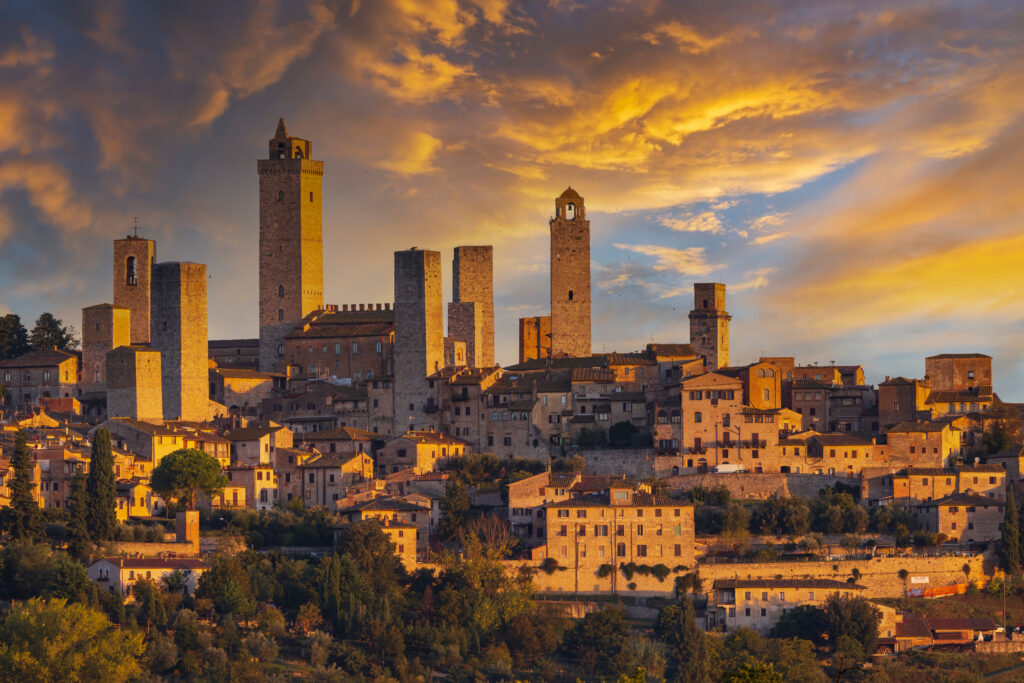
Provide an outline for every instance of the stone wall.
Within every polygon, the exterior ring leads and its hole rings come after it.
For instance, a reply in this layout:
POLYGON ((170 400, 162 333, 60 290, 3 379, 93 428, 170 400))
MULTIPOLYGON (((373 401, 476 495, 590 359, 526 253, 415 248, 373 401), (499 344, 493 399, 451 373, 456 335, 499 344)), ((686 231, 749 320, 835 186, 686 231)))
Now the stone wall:
POLYGON ((469 357, 475 359, 477 367, 490 367, 494 365, 494 316, 493 293, 493 246, 459 246, 454 249, 453 268, 453 303, 474 302, 479 303, 482 307, 477 324, 481 338, 479 349, 475 350, 468 340, 461 337, 454 337, 467 343, 470 353, 469 357))
POLYGON ((585 473, 597 475, 624 475, 637 479, 656 476, 656 458, 654 449, 645 448, 633 449, 629 448, 617 449, 607 448, 605 449, 588 449, 578 451, 585 461, 585 473))
POLYGON ((484 363, 484 356, 485 347, 484 338, 484 306, 481 302, 466 301, 462 302, 452 302, 448 304, 448 323, 449 337, 452 341, 464 344, 466 354, 465 358, 467 366, 474 367, 487 367, 493 363, 493 350, 490 357, 492 363, 484 363))
POLYGON ((690 321, 690 342, 694 352, 706 359, 708 369, 713 370, 729 365, 729 323, 732 317, 725 311, 725 285, 716 283, 698 283, 694 285, 695 305, 689 315, 690 321))
POLYGON ((163 407, 165 419, 180 419, 188 421, 205 421, 209 418, 207 295, 206 265, 202 264, 179 262, 155 264, 153 271, 151 333, 151 347, 161 352, 163 387, 163 407))
POLYGON ((106 359, 108 388, 107 393, 107 413, 109 417, 126 417, 146 421, 161 421, 163 417, 163 387, 160 352, 146 347, 120 347, 107 354, 106 359))
POLYGON ((831 475, 758 473, 716 473, 688 474, 668 477, 664 480, 672 492, 686 491, 696 486, 711 488, 724 486, 729 490, 732 497, 746 499, 766 499, 773 496, 784 497, 798 496, 805 497, 815 497, 822 488, 834 485, 839 482, 850 484, 849 478, 831 475))
POLYGON ((674 578, 697 569, 703 582, 703 591, 710 593, 715 579, 759 579, 794 578, 849 580, 855 568, 860 572, 859 584, 866 587, 865 598, 903 597, 904 583, 899 577, 899 571, 906 568, 912 577, 927 577, 929 587, 956 583, 964 580, 963 565, 970 565, 972 579, 988 576, 992 568, 992 559, 985 555, 936 557, 880 557, 872 559, 843 561, 783 562, 678 566, 664 562, 673 571, 661 582, 654 575, 643 576, 635 573, 629 580, 619 571, 601 579, 594 571, 578 577, 572 569, 557 569, 550 574, 539 570, 540 562, 531 560, 527 565, 538 569, 533 576, 535 588, 542 593, 620 594, 653 597, 669 597, 674 593, 674 578), (630 583, 636 584, 634 589, 629 588, 630 583))
POLYGON ((550 346, 551 320, 550 316, 519 318, 519 363, 542 358, 550 357, 550 346))

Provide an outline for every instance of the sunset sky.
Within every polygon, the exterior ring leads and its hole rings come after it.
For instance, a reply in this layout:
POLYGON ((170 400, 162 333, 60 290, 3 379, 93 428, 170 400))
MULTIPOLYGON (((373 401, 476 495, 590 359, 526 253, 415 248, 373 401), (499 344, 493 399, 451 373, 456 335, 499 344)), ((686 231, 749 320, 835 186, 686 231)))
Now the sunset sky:
POLYGON ((442 251, 448 299, 452 246, 494 244, 497 357, 505 365, 516 362, 516 318, 548 312, 548 221, 557 195, 570 185, 583 194, 592 228, 594 352, 636 350, 651 341, 687 341, 693 281, 727 283, 734 365, 765 355, 794 355, 800 363, 862 363, 872 384, 889 375, 921 376, 926 354, 977 351, 995 356, 996 390, 1004 399, 1024 401, 1024 7, 1007 2, 631 2, 463 0, 346 0, 342 2, 13 2, 0 7, 0 313, 17 312, 29 324, 45 309, 80 327, 81 307, 111 300, 111 240, 127 234, 137 216, 141 235, 158 240, 158 258, 208 263, 211 338, 257 336, 257 164, 283 115, 290 134, 312 140, 314 158, 323 159, 326 302, 391 302, 393 251, 414 246, 442 251))

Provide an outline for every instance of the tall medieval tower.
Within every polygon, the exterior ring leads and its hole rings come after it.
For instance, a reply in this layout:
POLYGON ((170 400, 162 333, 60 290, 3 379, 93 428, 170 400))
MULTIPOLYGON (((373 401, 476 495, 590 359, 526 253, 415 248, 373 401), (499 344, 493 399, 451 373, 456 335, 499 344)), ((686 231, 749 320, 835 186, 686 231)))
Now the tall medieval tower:
POLYGON ((151 289, 152 271, 156 258, 156 241, 140 238, 136 235, 114 241, 113 286, 113 307, 129 309, 130 319, 130 343, 136 345, 150 343, 151 289))
POLYGON ((394 433, 399 434, 412 429, 422 430, 436 425, 439 415, 430 390, 433 382, 426 378, 444 368, 444 342, 442 280, 440 252, 414 249, 394 252, 395 338, 393 350, 394 366, 394 433))
POLYGON ((590 226, 586 216, 583 198, 570 187, 556 199, 556 215, 550 222, 551 334, 551 348, 550 353, 552 357, 582 357, 591 355, 591 285, 590 262, 590 226))
POLYGON ((707 370, 712 371, 729 365, 729 324, 731 317, 725 310, 726 285, 717 283, 694 283, 694 308, 690 313, 690 342, 694 353, 705 358, 707 370))
POLYGON ((284 121, 280 119, 274 139, 269 140, 269 158, 258 161, 260 238, 259 281, 260 370, 267 372, 280 370, 284 361, 283 339, 306 315, 323 308, 323 289, 322 186, 323 162, 311 159, 311 143, 307 140, 288 136, 284 121))
POLYGON ((449 307, 449 337, 467 343, 467 363, 473 367, 492 367, 494 363, 493 251, 493 246, 458 246, 454 248, 453 269, 453 299, 449 307))

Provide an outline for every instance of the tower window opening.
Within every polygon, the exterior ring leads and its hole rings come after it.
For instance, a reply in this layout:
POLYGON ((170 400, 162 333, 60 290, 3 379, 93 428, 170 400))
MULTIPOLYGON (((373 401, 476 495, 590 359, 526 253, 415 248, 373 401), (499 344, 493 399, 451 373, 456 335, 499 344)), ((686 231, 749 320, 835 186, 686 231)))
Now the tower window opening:
POLYGON ((279 309, 278 314, 278 318, 279 322, 284 320, 284 313, 283 309, 279 309))
POLYGON ((708 309, 709 307, 709 303, 707 299, 703 300, 703 307, 704 309, 708 309))
POLYGON ((568 300, 570 301, 574 300, 574 294, 573 290, 569 290, 568 295, 568 300))
POLYGON ((278 194, 278 201, 283 201, 284 197, 284 193, 283 191, 279 191, 278 194))
POLYGON ((309 194, 309 201, 312 203, 314 200, 313 192, 311 191, 309 194))
POLYGON ((279 298, 283 298, 284 296, 284 289, 283 285, 279 285, 278 290, 278 294, 279 298))
POLYGON ((137 259, 133 256, 129 256, 126 261, 126 285, 132 286, 137 284, 137 259))

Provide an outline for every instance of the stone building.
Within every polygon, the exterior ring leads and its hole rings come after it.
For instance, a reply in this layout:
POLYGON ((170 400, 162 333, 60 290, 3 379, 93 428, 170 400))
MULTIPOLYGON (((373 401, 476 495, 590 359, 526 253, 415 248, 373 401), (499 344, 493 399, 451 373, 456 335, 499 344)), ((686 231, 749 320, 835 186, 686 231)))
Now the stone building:
POLYGON ((442 284, 440 252, 414 249, 395 252, 395 270, 394 414, 395 433, 422 429, 436 424, 438 407, 429 397, 428 377, 442 368, 444 363, 442 284))
POLYGON ((694 283, 694 308, 690 313, 690 345, 696 354, 705 358, 707 369, 713 371, 729 365, 729 324, 731 317, 725 310, 726 285, 717 283, 694 283))
POLYGON ((574 592, 587 593, 623 590, 627 583, 619 568, 628 564, 673 567, 679 565, 693 566, 695 559, 694 508, 691 504, 637 490, 631 482, 618 480, 609 483, 603 491, 575 497, 545 505, 546 555, 566 569, 562 583, 574 592))
POLYGON ((554 218, 550 220, 550 271, 551 355, 555 357, 567 356, 582 357, 591 355, 591 284, 590 261, 590 225, 586 217, 583 198, 569 186, 555 201, 556 210, 554 218))
POLYGON ((227 339, 225 340, 209 340, 209 357, 217 366, 255 370, 259 369, 259 339, 227 339))
POLYGON ((82 366, 80 386, 83 393, 102 392, 106 391, 106 354, 115 348, 131 345, 130 310, 106 303, 83 308, 82 313, 82 366))
POLYGON ((886 429, 899 423, 915 421, 930 415, 925 402, 931 392, 929 382, 901 377, 886 377, 885 381, 878 385, 878 409, 879 425, 881 429, 886 429))
POLYGON ((333 306, 309 314, 283 338, 285 363, 296 380, 334 377, 349 378, 356 382, 392 375, 392 352, 395 336, 395 312, 389 303, 371 303, 333 306))
POLYGON ((163 381, 163 406, 165 419, 179 419, 189 421, 207 421, 210 416, 208 381, 208 339, 206 266, 202 264, 179 262, 157 263, 153 268, 152 296, 151 347, 160 351, 163 381))
POLYGON ((18 357, 0 361, 0 382, 9 392, 11 405, 26 407, 31 406, 42 398, 70 398, 77 391, 79 358, 74 354, 54 349, 31 351, 18 357))
POLYGON ((466 453, 466 442, 441 434, 429 431, 411 431, 387 441, 377 454, 377 468, 382 475, 413 467, 417 474, 430 472, 446 464, 449 459, 460 457, 466 453))
POLYGON ((163 402, 163 381, 161 352, 145 346, 120 346, 106 354, 105 367, 107 399, 107 416, 112 417, 123 417, 150 422, 160 422, 164 419, 163 402))
POLYGON ((942 467, 953 463, 960 454, 961 446, 960 430, 947 423, 917 422, 905 422, 894 426, 887 431, 887 439, 891 457, 900 462, 929 467, 942 467))
POLYGON ((151 331, 151 289, 152 269, 156 259, 156 241, 140 238, 137 235, 114 241, 113 286, 113 306, 130 310, 130 344, 137 345, 149 343, 151 331))
POLYGON ((473 367, 490 367, 494 365, 494 315, 493 292, 493 246, 459 246, 454 248, 453 271, 453 301, 449 309, 449 337, 466 343, 469 365, 473 367), (451 313, 453 305, 475 303, 481 305, 479 310, 463 307, 457 309, 457 324, 453 325, 451 313))
POLYGON ((269 157, 258 161, 260 239, 259 280, 260 371, 280 371, 284 356, 284 337, 309 314, 323 308, 322 178, 325 164, 312 158, 310 141, 288 135, 283 118, 280 119, 274 138, 269 141, 269 157))
POLYGON ((987 388, 990 395, 993 383, 991 366, 992 358, 984 354, 976 353, 951 353, 932 356, 925 359, 925 373, 932 392, 958 392, 976 388, 987 388))
POLYGON ((820 579, 794 578, 790 579, 720 579, 714 581, 712 593, 706 613, 708 630, 720 630, 728 633, 740 628, 750 629, 766 636, 784 614, 800 606, 821 606, 835 593, 848 597, 863 595, 866 586, 830 579, 820 579))
POLYGON ((743 384, 743 403, 753 408, 760 409, 776 409, 782 407, 781 390, 781 373, 777 367, 771 363, 759 362, 750 365, 737 367, 723 367, 716 371, 720 374, 739 378, 743 384))
POLYGON ((532 360, 547 358, 551 356, 551 316, 546 316, 519 318, 519 364, 532 360))
POLYGON ((926 531, 943 534, 950 540, 956 542, 983 542, 996 541, 1001 538, 1001 526, 1004 515, 1004 503, 985 496, 974 494, 958 493, 939 499, 918 504, 915 509, 915 515, 922 523, 926 531))

